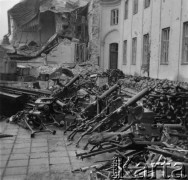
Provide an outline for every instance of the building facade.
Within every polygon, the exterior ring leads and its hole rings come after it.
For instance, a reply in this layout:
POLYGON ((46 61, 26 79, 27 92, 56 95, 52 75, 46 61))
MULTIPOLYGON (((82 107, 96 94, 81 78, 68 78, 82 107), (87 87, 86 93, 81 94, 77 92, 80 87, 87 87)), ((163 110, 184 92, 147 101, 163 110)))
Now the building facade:
POLYGON ((183 81, 188 81, 188 0, 101 0, 101 12, 100 45, 101 49, 100 56, 100 64, 104 69, 115 68, 121 69, 126 74, 146 76, 149 76, 153 78, 165 79, 183 81))

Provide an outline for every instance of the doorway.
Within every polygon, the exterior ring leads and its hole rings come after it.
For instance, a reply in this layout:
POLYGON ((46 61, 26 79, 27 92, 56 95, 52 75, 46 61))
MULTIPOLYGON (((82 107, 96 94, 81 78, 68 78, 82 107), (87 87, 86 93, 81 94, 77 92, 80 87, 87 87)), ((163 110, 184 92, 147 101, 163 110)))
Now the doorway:
POLYGON ((110 54, 109 62, 110 60, 109 64, 109 68, 112 69, 117 69, 118 67, 118 43, 111 43, 110 46, 110 53, 109 56, 110 54))

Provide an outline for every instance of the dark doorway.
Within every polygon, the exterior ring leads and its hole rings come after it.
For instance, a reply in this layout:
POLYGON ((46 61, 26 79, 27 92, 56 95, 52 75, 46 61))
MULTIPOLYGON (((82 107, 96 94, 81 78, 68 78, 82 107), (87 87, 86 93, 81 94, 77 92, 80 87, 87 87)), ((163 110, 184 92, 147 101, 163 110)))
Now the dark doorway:
POLYGON ((110 59, 109 68, 112 69, 117 69, 118 65, 118 43, 114 43, 110 44, 110 59))

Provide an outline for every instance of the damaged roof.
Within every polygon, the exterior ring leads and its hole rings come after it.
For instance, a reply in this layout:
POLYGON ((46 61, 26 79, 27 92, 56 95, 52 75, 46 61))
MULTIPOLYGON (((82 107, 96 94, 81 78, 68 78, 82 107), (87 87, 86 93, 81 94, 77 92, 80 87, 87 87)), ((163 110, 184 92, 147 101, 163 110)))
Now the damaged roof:
POLYGON ((40 8, 40 12, 44 12, 49 10, 50 11, 57 13, 66 12, 70 12, 80 7, 86 6, 88 4, 88 0, 63 0, 65 1, 59 0, 47 0, 42 4, 41 4, 40 8))
POLYGON ((18 27, 21 27, 25 25, 33 20, 37 18, 39 12, 40 0, 31 0, 33 1, 27 0, 25 0, 20 2, 11 8, 8 12, 16 23, 18 27))
POLYGON ((55 13, 71 12, 72 11, 80 7, 86 6, 90 0, 23 0, 11 8, 8 12, 16 23, 18 27, 23 28, 25 27, 23 26, 30 26, 38 25, 39 23, 39 14, 46 11, 51 11, 55 13))

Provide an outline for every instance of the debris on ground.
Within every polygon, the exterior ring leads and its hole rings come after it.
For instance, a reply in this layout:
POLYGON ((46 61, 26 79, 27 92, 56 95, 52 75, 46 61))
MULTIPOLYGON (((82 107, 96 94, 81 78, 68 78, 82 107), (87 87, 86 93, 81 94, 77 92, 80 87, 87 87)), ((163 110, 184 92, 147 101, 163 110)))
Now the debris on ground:
MULTIPOLYGON (((127 179, 136 178, 141 178, 147 170, 147 177, 151 177, 153 172, 151 164, 160 164, 161 166, 165 163, 169 163, 173 164, 179 161, 187 169, 188 155, 187 156, 188 148, 187 134, 188 122, 188 84, 185 83, 173 82, 166 80, 156 80, 145 77, 136 77, 124 75, 120 70, 109 70, 105 72, 88 63, 84 63, 71 69, 64 69, 66 73, 61 78, 67 81, 57 81, 57 87, 52 89, 49 94, 36 93, 35 91, 26 91, 29 98, 23 110, 14 115, 9 118, 9 122, 18 124, 31 131, 31 138, 34 138, 37 133, 44 132, 48 132, 54 135, 56 132, 47 127, 52 125, 64 128, 64 134, 67 134, 67 141, 70 142, 74 141, 77 148, 84 137, 88 139, 83 149, 88 151, 75 152, 77 158, 84 159, 102 154, 108 153, 113 154, 113 158, 105 162, 86 167, 81 167, 72 171, 75 173, 89 171, 89 177, 91 180, 98 179, 118 179, 123 178, 127 179), (133 96, 126 92, 127 88, 134 90, 133 96), (71 78, 71 71, 75 75, 71 78), (81 132, 78 138, 78 132, 81 132)), ((156 179, 161 179, 163 176, 162 171, 157 169, 156 179)), ((174 167, 168 169, 167 175, 174 170, 178 170, 174 167)), ((49 73, 58 72, 58 68, 53 70, 49 73)), ((58 74, 55 78, 60 79, 58 74)), ((178 171, 175 177, 178 177, 178 171)), ((18 92, 17 88, 14 93, 18 92)))

